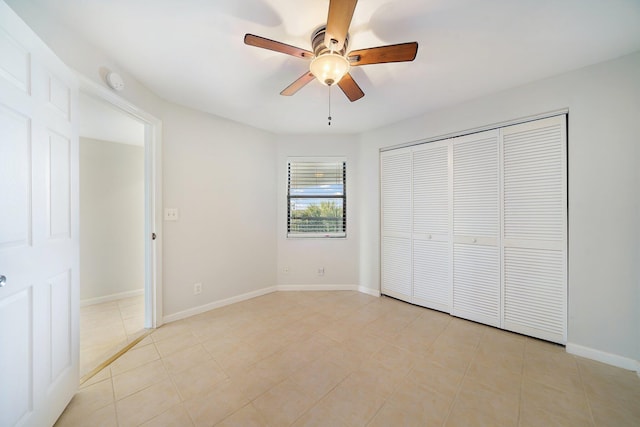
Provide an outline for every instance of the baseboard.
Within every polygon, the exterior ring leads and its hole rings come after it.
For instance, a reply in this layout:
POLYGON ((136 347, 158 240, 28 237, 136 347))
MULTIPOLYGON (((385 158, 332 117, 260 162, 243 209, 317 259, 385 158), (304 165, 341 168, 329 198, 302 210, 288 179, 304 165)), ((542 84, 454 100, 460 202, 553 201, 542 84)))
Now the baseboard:
POLYGON ((272 286, 243 294, 222 300, 215 301, 210 303, 172 314, 163 317, 163 323, 168 323, 186 318, 218 308, 257 297, 271 293, 277 290, 277 286, 272 286))
POLYGON ((276 291, 358 291, 358 285, 328 285, 312 284, 310 285, 280 285, 276 286, 276 291))
POLYGON ((380 290, 376 290, 366 287, 362 286, 358 286, 357 289, 360 293, 362 293, 377 297, 379 297, 382 295, 381 294, 380 290))
POLYGON ((138 290, 130 291, 114 294, 104 296, 100 297, 86 299, 80 301, 80 306, 83 307, 103 303, 121 299, 142 295, 144 295, 144 289, 140 289, 138 290))
POLYGON ((265 288, 222 300, 216 301, 172 314, 163 317, 163 323, 167 323, 183 319, 218 308, 264 295, 277 291, 356 291, 378 297, 380 296, 380 292, 362 286, 354 285, 325 285, 314 284, 310 285, 279 285, 265 288))
POLYGON ((613 354, 587 347, 571 343, 567 343, 566 347, 566 351, 571 354, 583 357, 628 370, 635 371, 640 375, 640 362, 633 359, 618 355, 613 354))

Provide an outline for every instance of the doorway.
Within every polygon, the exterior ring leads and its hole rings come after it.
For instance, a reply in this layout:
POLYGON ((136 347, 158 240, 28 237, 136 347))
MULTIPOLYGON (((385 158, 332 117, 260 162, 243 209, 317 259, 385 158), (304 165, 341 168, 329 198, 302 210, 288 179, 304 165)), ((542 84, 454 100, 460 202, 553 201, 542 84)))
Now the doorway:
POLYGON ((160 285, 159 239, 152 239, 160 234, 157 212, 160 206, 159 171, 159 121, 106 89, 81 78, 79 102, 80 180, 80 380, 87 379, 116 355, 145 335, 149 329, 159 326, 161 318, 160 285))

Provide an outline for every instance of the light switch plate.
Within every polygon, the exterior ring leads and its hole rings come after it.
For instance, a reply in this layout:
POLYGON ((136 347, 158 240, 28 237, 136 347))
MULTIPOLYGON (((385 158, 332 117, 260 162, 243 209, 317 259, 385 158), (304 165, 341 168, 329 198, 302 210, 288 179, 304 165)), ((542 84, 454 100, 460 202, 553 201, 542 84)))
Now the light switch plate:
POLYGON ((165 208, 164 211, 164 220, 167 221, 177 221, 178 219, 178 209, 176 208, 165 208))

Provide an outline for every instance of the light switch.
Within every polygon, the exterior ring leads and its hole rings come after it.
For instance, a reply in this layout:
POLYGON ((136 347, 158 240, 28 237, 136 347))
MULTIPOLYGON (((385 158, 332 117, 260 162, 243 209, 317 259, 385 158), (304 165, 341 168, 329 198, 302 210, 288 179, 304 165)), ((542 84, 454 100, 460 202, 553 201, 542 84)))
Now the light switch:
POLYGON ((178 221, 178 209, 176 208, 165 208, 164 211, 164 220, 167 221, 178 221))

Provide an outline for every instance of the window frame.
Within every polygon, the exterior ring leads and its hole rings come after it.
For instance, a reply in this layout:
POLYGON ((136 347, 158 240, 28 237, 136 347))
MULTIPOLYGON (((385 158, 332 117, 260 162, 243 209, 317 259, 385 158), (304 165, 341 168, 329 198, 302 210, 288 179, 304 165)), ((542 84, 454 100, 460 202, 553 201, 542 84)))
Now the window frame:
POLYGON ((348 162, 346 156, 330 156, 328 157, 287 157, 286 164, 287 175, 286 179, 287 183, 286 194, 287 211, 286 224, 286 239, 347 239, 347 176, 348 162), (344 231, 340 232, 291 232, 291 201, 297 199, 342 199, 342 226, 344 231), (291 195, 291 163, 342 163, 342 182, 343 188, 342 195, 324 195, 302 196, 291 195))

